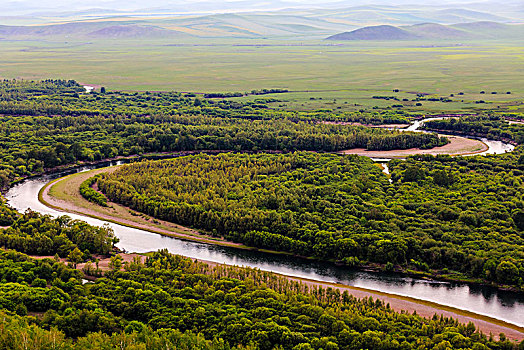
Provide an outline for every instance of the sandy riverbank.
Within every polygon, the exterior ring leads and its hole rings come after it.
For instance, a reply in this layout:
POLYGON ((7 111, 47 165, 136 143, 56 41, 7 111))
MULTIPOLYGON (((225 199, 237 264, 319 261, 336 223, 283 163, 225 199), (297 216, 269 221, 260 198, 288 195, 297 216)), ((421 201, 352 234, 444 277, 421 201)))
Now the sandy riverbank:
POLYGON ((404 129, 408 128, 411 124, 368 124, 357 122, 351 122, 329 121, 323 121, 320 123, 324 124, 337 125, 359 126, 374 128, 395 129, 404 129))
POLYGON ((467 155, 485 152, 488 150, 488 146, 481 141, 458 136, 440 135, 447 137, 451 142, 441 147, 435 147, 431 149, 426 149, 414 148, 401 150, 379 151, 372 151, 361 148, 352 149, 338 152, 342 154, 353 154, 375 158, 404 158, 413 155, 420 155, 424 154, 435 155, 441 154, 456 155, 467 155))
POLYGON ((78 190, 81 183, 90 177, 100 174, 114 171, 117 167, 108 167, 94 170, 87 172, 76 173, 53 181, 46 185, 39 193, 39 200, 48 206, 56 210, 66 213, 74 213, 147 231, 167 236, 207 243, 238 247, 240 248, 244 247, 242 244, 231 242, 215 237, 202 234, 198 231, 169 222, 153 218, 143 214, 137 213, 129 208, 112 202, 108 202, 108 207, 99 206, 88 201, 81 196, 78 190))

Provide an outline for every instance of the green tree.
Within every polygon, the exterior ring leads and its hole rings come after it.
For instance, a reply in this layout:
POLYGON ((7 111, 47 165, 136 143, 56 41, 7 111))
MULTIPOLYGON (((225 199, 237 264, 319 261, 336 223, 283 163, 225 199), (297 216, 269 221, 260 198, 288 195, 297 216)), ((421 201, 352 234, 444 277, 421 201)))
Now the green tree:
POLYGON ((120 270, 122 266, 122 257, 119 255, 115 255, 110 258, 109 268, 110 268, 113 270, 120 270))
POLYGON ((76 268, 77 264, 82 262, 83 260, 83 254, 78 247, 74 247, 76 248, 70 252, 67 257, 68 261, 72 262, 73 263, 75 268, 76 268))
POLYGON ((406 182, 414 182, 425 179, 425 174, 424 170, 419 167, 421 166, 413 165, 412 165, 405 170, 403 177, 403 181, 406 182))
POLYGON ((516 211, 513 215, 512 218, 515 224, 520 230, 524 230, 524 210, 518 210, 520 211, 516 211))
POLYGON ((497 280, 502 283, 507 283, 512 284, 517 282, 519 277, 519 270, 512 262, 508 261, 503 261, 497 266, 496 271, 497 280))

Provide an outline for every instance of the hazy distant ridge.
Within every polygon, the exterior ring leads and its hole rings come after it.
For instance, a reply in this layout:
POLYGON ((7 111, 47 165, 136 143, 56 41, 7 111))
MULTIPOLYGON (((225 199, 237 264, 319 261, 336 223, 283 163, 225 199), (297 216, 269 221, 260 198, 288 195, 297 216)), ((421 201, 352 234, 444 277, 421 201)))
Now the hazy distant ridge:
POLYGON ((378 26, 370 26, 358 29, 348 32, 338 34, 328 37, 327 40, 410 40, 419 39, 420 37, 408 31, 394 26, 388 25, 380 25, 378 26))
POLYGON ((455 4, 445 1, 436 5, 421 4, 414 7, 408 0, 395 0, 396 6, 385 0, 377 0, 372 6, 362 0, 310 3, 288 3, 284 1, 243 0, 223 3, 206 1, 183 4, 179 1, 150 0, 145 4, 137 0, 128 0, 125 7, 118 7, 119 0, 104 1, 104 8, 96 8, 97 1, 82 1, 83 6, 74 6, 77 0, 43 0, 28 15, 29 7, 22 9, 28 2, 21 2, 20 9, 25 15, 6 15, 18 9, 14 1, 3 6, 0 21, 0 38, 19 40, 37 38, 90 40, 88 39, 128 39, 181 37, 216 38, 260 38, 305 40, 329 38, 333 40, 406 40, 425 39, 524 38, 523 33, 516 26, 506 27, 506 23, 524 23, 524 7, 516 3, 503 5, 490 0, 479 3, 455 4), (68 2, 67 6, 57 6, 61 1, 68 2), (217 14, 216 9, 223 9, 217 14))
POLYGON ((445 25, 433 23, 424 23, 407 26, 398 27, 389 25, 369 26, 350 31, 337 34, 327 37, 326 40, 372 40, 383 41, 406 40, 447 39, 515 39, 522 38, 524 33, 524 25, 511 25, 493 22, 481 21, 482 22, 465 23, 453 25, 445 25))

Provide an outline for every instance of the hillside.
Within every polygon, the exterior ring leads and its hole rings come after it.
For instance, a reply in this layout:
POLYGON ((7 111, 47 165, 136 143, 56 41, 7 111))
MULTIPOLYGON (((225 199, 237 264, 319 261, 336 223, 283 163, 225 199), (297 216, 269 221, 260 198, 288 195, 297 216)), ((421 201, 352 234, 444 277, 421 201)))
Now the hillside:
POLYGON ((433 23, 423 23, 410 26, 401 27, 409 32, 414 33, 419 37, 426 38, 451 39, 466 38, 470 38, 474 36, 472 33, 468 33, 460 29, 449 26, 433 23))
POLYGON ((328 37, 327 40, 411 40, 418 39, 418 36, 409 32, 405 30, 394 26, 388 25, 382 25, 378 26, 373 26, 361 28, 353 31, 338 34, 328 37))
POLYGON ((54 25, 32 26, 0 26, 0 38, 9 39, 59 38, 75 38, 79 39, 92 38, 106 39, 117 38, 141 38, 166 37, 179 35, 183 34, 176 31, 149 25, 139 25, 130 23, 113 21, 106 21, 102 22, 78 22, 54 25))
POLYGON ((453 27, 464 31, 476 36, 480 36, 484 38, 491 39, 522 39, 524 36, 524 25, 511 25, 500 23, 488 21, 479 21, 481 22, 463 23, 453 25, 453 27))
POLYGON ((167 37, 174 36, 178 34, 176 31, 149 26, 129 25, 115 25, 102 28, 87 34, 87 36, 95 38, 135 38, 158 37, 167 37))
POLYGON ((516 39, 521 38, 524 33, 524 25, 511 25, 494 22, 483 21, 481 22, 464 23, 452 25, 445 25, 434 23, 424 23, 398 27, 389 25, 371 26, 361 28, 351 31, 333 35, 326 38, 326 40, 372 40, 383 41, 406 40, 417 40, 438 39, 445 40, 468 39, 516 39))
MULTIPOLYGON (((122 10, 109 7, 64 11, 60 8, 24 15, 8 15, 9 11, 0 14, 0 23, 8 27, 0 28, 0 38, 18 40, 38 36, 61 37, 86 39, 91 38, 151 38, 185 34, 193 37, 212 38, 290 38, 303 40, 324 38, 328 36, 370 26, 380 27, 350 35, 349 37, 357 36, 355 40, 392 40, 411 39, 411 35, 393 28, 382 28, 378 25, 390 25, 418 36, 434 38, 445 38, 451 36, 457 38, 477 37, 474 29, 452 27, 467 34, 440 27, 411 28, 405 27, 422 24, 434 24, 450 26, 454 24, 475 22, 484 23, 524 23, 524 11, 516 5, 503 7, 488 3, 460 5, 445 4, 437 6, 399 4, 395 6, 379 4, 361 6, 357 3, 339 2, 331 4, 314 5, 280 3, 272 9, 263 4, 256 9, 242 10, 243 1, 227 2, 223 11, 215 12, 212 8, 223 5, 205 2, 194 5, 153 7, 122 10), (123 26, 140 26, 137 28, 123 26)), ((481 28, 481 32, 488 38, 492 37, 481 28)), ((510 33, 512 38, 519 37, 510 33)))

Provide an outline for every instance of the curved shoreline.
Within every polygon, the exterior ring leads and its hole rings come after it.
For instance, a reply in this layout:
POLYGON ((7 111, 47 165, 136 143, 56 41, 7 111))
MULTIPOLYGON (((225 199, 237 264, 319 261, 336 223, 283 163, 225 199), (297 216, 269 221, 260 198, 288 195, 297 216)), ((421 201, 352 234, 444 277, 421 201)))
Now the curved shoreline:
POLYGON ((310 279, 294 277, 276 273, 276 274, 289 279, 294 280, 310 285, 337 288, 342 292, 347 291, 352 295, 360 299, 367 297, 371 297, 375 299, 380 299, 386 303, 389 303, 391 308, 397 312, 406 311, 411 313, 415 312, 420 316, 426 318, 431 318, 435 314, 453 318, 464 324, 470 322, 474 323, 478 330, 488 335, 491 334, 498 338, 499 334, 503 333, 510 339, 518 341, 524 340, 524 328, 499 319, 450 306, 402 295, 385 292, 359 287, 330 282, 322 282, 310 279))
MULTIPOLYGON (((213 244, 246 249, 257 249, 232 242, 222 241, 210 236, 198 235, 192 235, 154 228, 145 225, 124 220, 118 220, 107 215, 88 211, 90 210, 73 205, 69 208, 65 208, 60 205, 59 200, 52 198, 49 192, 52 187, 58 183, 70 177, 82 173, 75 173, 53 180, 40 189, 38 195, 38 199, 40 202, 48 207, 63 213, 72 213, 124 226, 146 231, 153 233, 175 238, 200 242, 204 243, 213 244)), ((98 170, 109 169, 107 168, 100 168, 98 170)))
POLYGON ((337 152, 341 154, 352 154, 369 157, 371 158, 400 159, 415 155, 431 155, 446 154, 452 156, 462 156, 473 155, 485 152, 489 150, 488 145, 481 141, 468 138, 467 137, 439 134, 439 136, 446 136, 451 142, 443 146, 426 149, 414 148, 402 150, 376 151, 372 151, 361 148, 358 148, 337 152))
MULTIPOLYGON (((342 291, 346 290, 356 297, 360 298, 367 297, 379 298, 390 304, 393 309, 399 312, 403 310, 410 312, 416 311, 420 316, 427 317, 431 317, 436 313, 445 317, 453 317, 463 323, 473 322, 482 331, 487 334, 492 333, 494 334, 505 333, 508 338, 519 341, 524 339, 524 328, 514 324, 488 316, 429 301, 375 290, 297 277, 276 273, 283 277, 309 284, 314 284, 319 286, 339 288, 342 291)), ((41 188, 38 194, 38 200, 45 205, 59 211, 67 213, 74 213, 113 223, 167 236, 175 237, 180 239, 197 241, 209 244, 216 244, 243 249, 263 251, 271 253, 289 254, 280 252, 273 252, 227 242, 198 237, 165 232, 149 227, 145 227, 142 225, 137 226, 130 223, 125 223, 118 219, 97 215, 93 213, 87 213, 79 207, 65 209, 59 206, 58 199, 52 198, 49 192, 52 187, 61 181, 74 175, 84 174, 92 176, 92 172, 86 172, 73 174, 51 181, 41 188)), ((99 171, 107 170, 108 168, 95 169, 99 171)))

